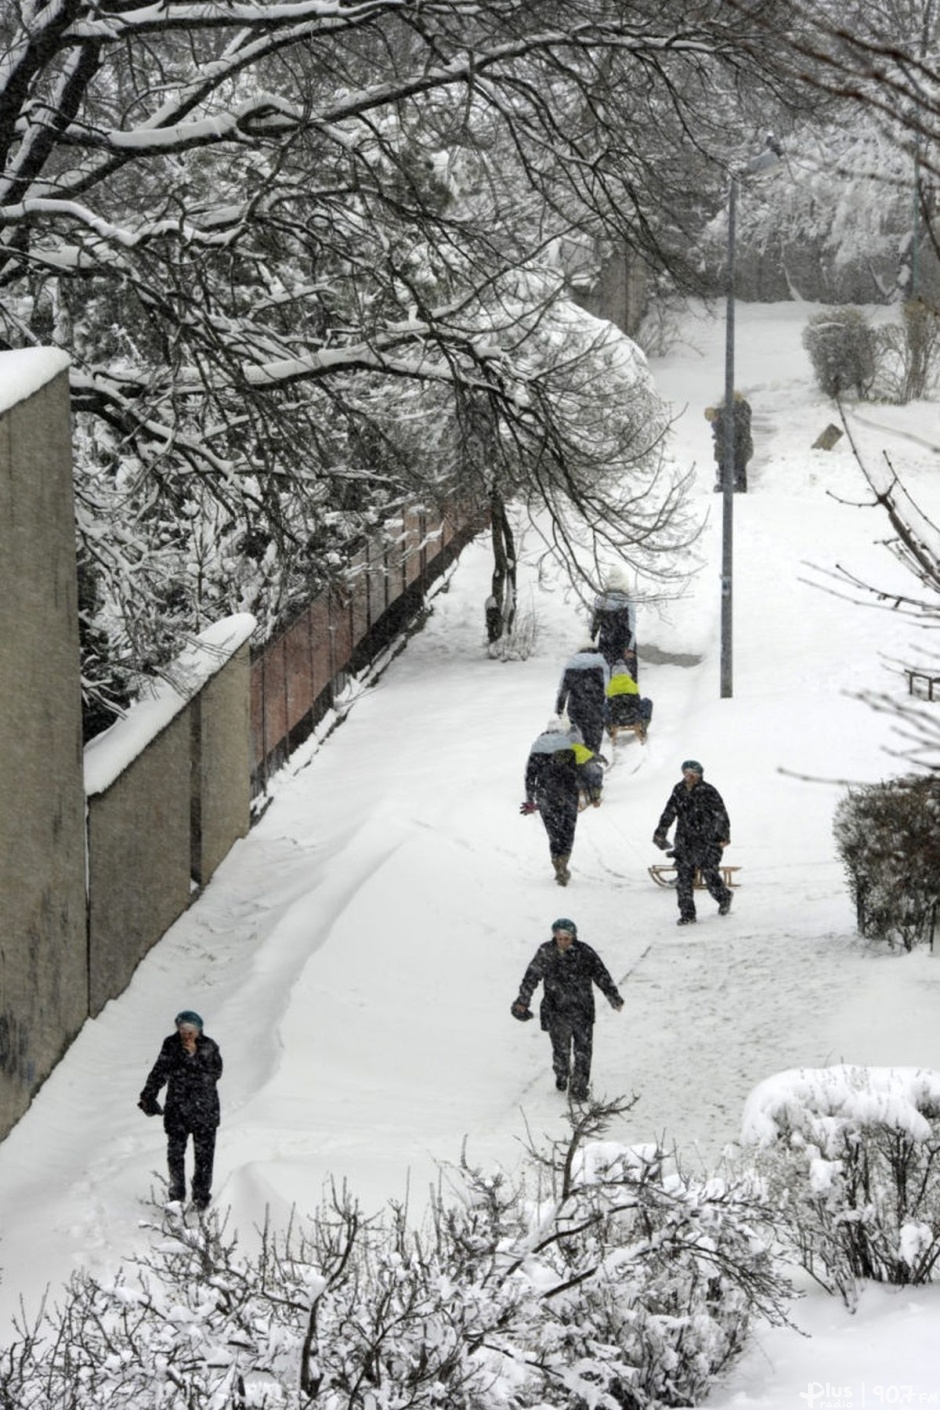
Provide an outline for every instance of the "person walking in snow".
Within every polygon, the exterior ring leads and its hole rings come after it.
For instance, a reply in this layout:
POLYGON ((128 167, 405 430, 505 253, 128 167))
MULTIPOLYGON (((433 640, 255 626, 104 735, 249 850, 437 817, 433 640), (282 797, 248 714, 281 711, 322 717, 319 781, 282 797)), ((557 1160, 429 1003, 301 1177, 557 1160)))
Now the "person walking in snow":
POLYGON ((552 939, 539 946, 523 977, 517 997, 511 1005, 511 1014, 521 1022, 533 1018, 529 1003, 539 982, 544 986, 540 1008, 540 1027, 549 1033, 557 1091, 565 1091, 569 1085, 571 1098, 576 1101, 587 1101, 592 1057, 595 1004, 592 985, 596 985, 618 1013, 623 1009, 623 1001, 609 972, 594 949, 577 938, 577 927, 573 921, 563 917, 552 922, 552 939))
POLYGON ((168 1201, 184 1201, 186 1192, 185 1156, 188 1137, 192 1135, 194 1152, 194 1171, 192 1183, 192 1201, 197 1210, 204 1210, 210 1202, 217 1127, 220 1123, 220 1105, 216 1085, 224 1070, 219 1046, 203 1032, 203 1020, 195 1011, 184 1010, 175 1017, 175 1031, 164 1040, 158 1057, 141 1092, 138 1104, 148 1117, 162 1114, 168 1143, 167 1156, 169 1175, 168 1201), (158 1094, 165 1084, 167 1089, 164 1109, 158 1103, 158 1094))
MULTIPOLYGON (((747 492, 747 464, 753 455, 753 442, 751 428, 752 414, 750 406, 741 393, 736 391, 733 397, 733 473, 734 491, 747 492)), ((717 465, 717 482, 714 488, 716 492, 722 492, 724 485, 724 469, 726 445, 725 411, 723 402, 717 406, 706 408, 705 415, 712 425, 714 455, 717 465)))
POLYGON ((606 689, 610 676, 608 663, 599 649, 590 642, 569 659, 565 666, 559 686, 555 706, 556 713, 560 716, 567 710, 570 723, 581 731, 584 743, 594 753, 600 753, 603 738, 606 709, 606 689))
POLYGON ((612 672, 625 664, 637 680, 635 609, 628 595, 628 582, 622 570, 613 568, 606 576, 604 591, 595 598, 590 634, 592 640, 598 638, 598 648, 606 659, 612 672))
POLYGON ((707 890, 718 903, 718 914, 727 915, 731 908, 732 892, 725 884, 719 870, 723 850, 730 844, 730 820, 724 803, 716 788, 703 781, 703 767, 697 760, 686 760, 681 764, 682 780, 674 788, 655 830, 652 842, 664 851, 668 846, 667 833, 673 822, 677 824, 673 851, 677 874, 677 897, 680 914, 677 924, 684 925, 696 922, 694 895, 695 871, 699 870, 707 890))
POLYGON ((570 877, 568 865, 573 848, 578 816, 582 776, 576 753, 574 732, 563 731, 555 720, 550 720, 546 728, 533 743, 527 760, 524 779, 525 795, 520 811, 524 815, 539 812, 549 840, 550 856, 557 884, 566 886, 570 877))

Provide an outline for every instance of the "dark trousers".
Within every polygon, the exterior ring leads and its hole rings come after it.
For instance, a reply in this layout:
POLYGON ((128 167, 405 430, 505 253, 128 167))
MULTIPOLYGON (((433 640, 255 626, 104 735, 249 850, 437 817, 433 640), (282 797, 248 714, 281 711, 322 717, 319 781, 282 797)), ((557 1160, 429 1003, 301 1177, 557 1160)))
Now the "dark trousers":
POLYGON ((165 1127, 168 1141, 167 1156, 169 1175, 169 1199, 185 1199, 186 1184, 185 1171, 185 1155, 188 1137, 192 1134, 194 1153, 194 1171, 192 1183, 192 1196, 195 1201, 209 1201, 213 1176, 216 1127, 190 1124, 165 1127))
POLYGON ((603 740, 603 725, 607 711, 607 698, 603 691, 603 684, 598 695, 589 694, 568 695, 568 719, 581 733, 583 741, 594 754, 598 753, 603 740))
POLYGON ((578 796, 576 782, 572 794, 562 799, 557 797, 539 799, 541 816, 549 839, 551 856, 568 856, 572 853, 578 816, 578 796))
POLYGON ((638 679, 638 667, 636 655, 628 659, 626 653, 628 643, 619 639, 613 640, 605 640, 602 635, 598 642, 598 647, 605 659, 612 672, 627 669, 635 681, 638 679))
POLYGON ((600 751, 603 739, 606 708, 606 699, 602 697, 596 702, 575 702, 573 706, 569 699, 568 714, 571 725, 580 730, 586 746, 595 753, 600 751))
POLYGON ((562 1016, 557 1016, 552 1019, 548 1030, 552 1047, 552 1063, 556 1078, 570 1078, 571 1092, 574 1097, 586 1097, 589 1082, 592 1056, 593 1024, 575 1020, 562 1016))
POLYGON ((731 899, 732 893, 722 880, 717 863, 712 861, 702 864, 697 864, 678 856, 675 858, 677 875, 677 898, 681 916, 690 919, 695 918, 696 912, 694 898, 694 880, 696 869, 701 870, 703 881, 709 893, 720 905, 731 899))

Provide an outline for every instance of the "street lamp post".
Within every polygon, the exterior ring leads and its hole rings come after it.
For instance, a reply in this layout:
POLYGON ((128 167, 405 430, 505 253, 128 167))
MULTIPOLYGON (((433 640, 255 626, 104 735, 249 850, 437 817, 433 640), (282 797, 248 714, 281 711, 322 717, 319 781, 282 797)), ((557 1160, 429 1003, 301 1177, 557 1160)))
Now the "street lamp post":
POLYGON ((723 431, 724 442, 722 465, 722 532, 720 698, 730 698, 733 693, 733 551, 734 431, 733 397, 734 393, 735 289, 735 223, 738 177, 732 173, 729 189, 728 218, 725 377, 723 431))
POLYGON ((720 698, 730 698, 733 694, 733 537, 735 476, 734 467, 735 428, 734 423, 735 267, 736 209, 738 184, 741 177, 769 171, 780 163, 782 152, 774 137, 769 134, 765 150, 750 160, 737 172, 731 172, 728 203, 727 272, 724 414, 723 423, 721 608, 720 698))

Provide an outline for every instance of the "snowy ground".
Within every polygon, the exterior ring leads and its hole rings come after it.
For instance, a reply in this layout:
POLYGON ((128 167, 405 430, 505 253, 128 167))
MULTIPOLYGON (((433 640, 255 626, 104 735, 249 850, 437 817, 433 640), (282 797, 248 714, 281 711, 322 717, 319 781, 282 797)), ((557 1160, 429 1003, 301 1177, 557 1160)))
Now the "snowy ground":
MULTIPOLYGON (((128 991, 87 1027, 0 1151, 0 1204, 4 1212, 0 1314, 7 1327, 21 1296, 32 1310, 48 1283, 54 1295, 73 1267, 109 1268, 142 1238, 136 1225, 164 1167, 163 1129, 135 1108, 142 1082, 178 1009, 197 1008, 226 1058, 215 1197, 247 1239, 265 1211, 314 1210, 329 1177, 345 1178, 368 1210, 407 1192, 418 1206, 439 1162, 457 1159, 465 1135, 474 1161, 516 1164, 524 1130, 560 1134, 566 1110, 551 1081, 546 1037, 508 1015, 524 966, 556 915, 571 915, 623 987, 624 1013, 600 1005, 595 1039, 594 1091, 640 1098, 614 1138, 674 1140, 687 1164, 712 1168, 739 1131, 743 1103, 754 1085, 781 1069, 843 1062, 940 1068, 940 961, 924 950, 905 957, 859 942, 830 831, 842 780, 869 781, 893 773, 891 725, 851 697, 860 688, 904 690, 882 660, 913 651, 895 617, 853 606, 805 580, 838 562, 890 584, 900 572, 879 546, 888 528, 876 512, 854 508, 864 488, 844 440, 830 453, 808 449, 833 412, 814 390, 799 335, 813 308, 794 304, 738 308, 737 381, 755 410, 751 494, 735 497, 734 698, 718 699, 720 511, 705 408, 722 394, 723 323, 702 317, 654 372, 676 411, 675 455, 699 469, 697 494, 706 522, 699 572, 685 601, 640 611, 641 687, 656 703, 649 745, 625 744, 607 781, 604 806, 581 817, 568 890, 554 886, 542 824, 518 814, 527 749, 551 713, 563 659, 585 640, 586 613, 565 591, 524 569, 522 604, 541 624, 535 654, 524 662, 492 662, 481 645, 489 566, 485 542, 466 551, 426 627, 323 745, 298 755, 263 819, 229 856, 205 893, 140 966, 128 991), (731 811, 733 844, 725 858, 743 868, 731 916, 720 919, 706 896, 696 928, 676 930, 675 896, 650 882, 651 833, 684 757, 700 758, 731 811)), ((821 1294, 808 1295, 794 1313, 810 1337, 779 1331, 765 1335, 708 1403, 723 1410, 940 1403, 938 1292, 871 1289, 854 1319, 821 1294)), ((935 404, 866 409, 857 435, 868 455, 888 448, 926 509, 940 511, 935 404)))

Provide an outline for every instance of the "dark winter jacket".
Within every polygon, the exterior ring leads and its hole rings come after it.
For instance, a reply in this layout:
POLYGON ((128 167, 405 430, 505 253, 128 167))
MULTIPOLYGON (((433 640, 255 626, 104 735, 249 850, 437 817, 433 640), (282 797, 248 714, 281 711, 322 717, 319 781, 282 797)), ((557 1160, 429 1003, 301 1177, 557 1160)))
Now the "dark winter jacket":
POLYGON ((223 1065, 220 1051, 214 1040, 201 1033, 196 1039, 196 1052, 187 1055, 177 1031, 163 1041, 159 1056, 150 1073, 139 1098, 144 1110, 155 1111, 159 1091, 167 1084, 167 1093, 164 1108, 164 1125, 167 1130, 182 1127, 189 1129, 197 1127, 214 1128, 220 1124, 220 1105, 216 1085, 222 1073, 223 1065))
POLYGON ((579 771, 572 740, 559 732, 557 738, 562 741, 559 747, 541 749, 541 742, 552 743, 544 734, 535 742, 528 758, 525 775, 526 800, 536 802, 545 819, 556 811, 577 813, 579 786, 579 771))
MULTIPOLYGON (((741 473, 753 454, 753 442, 751 428, 752 415, 749 403, 742 398, 735 397, 734 404, 733 425, 734 445, 733 449, 735 470, 741 473)), ((715 411, 712 421, 712 428, 714 439, 714 454, 719 467, 723 466, 725 450, 725 429, 724 406, 719 406, 715 411)))
POLYGON ((623 660, 625 650, 635 651, 635 609, 626 593, 618 590, 610 590, 596 596, 590 634, 592 638, 598 637, 598 647, 608 661, 623 660))
POLYGON ((595 1006, 592 984, 596 984, 614 1007, 622 1003, 621 997, 608 971, 598 955, 589 945, 575 939, 566 951, 561 951, 553 939, 540 945, 525 973, 519 991, 519 999, 527 1008, 538 982, 543 982, 543 997, 540 1008, 541 1028, 547 1031, 555 1018, 562 1018, 582 1026, 594 1024, 595 1006))
POLYGON ((596 722, 600 721, 601 733, 606 707, 606 688, 610 678, 609 666, 600 651, 586 650, 577 653, 570 658, 565 667, 560 684, 555 707, 556 713, 561 714, 567 709, 569 720, 580 727, 589 746, 600 743, 600 733, 594 738, 596 722))
POLYGON ((720 858, 722 849, 720 844, 730 842, 730 820, 722 798, 715 787, 700 779, 690 790, 683 780, 675 786, 657 826, 655 836, 664 839, 672 823, 676 821, 675 849, 677 860, 684 860, 698 867, 716 865, 720 858))
POLYGON ((527 762, 525 774, 525 794, 527 801, 537 803, 541 809, 561 804, 576 804, 579 790, 593 797, 603 786, 603 766, 597 755, 580 742, 580 735, 577 731, 570 735, 559 730, 547 730, 533 742, 527 762))

